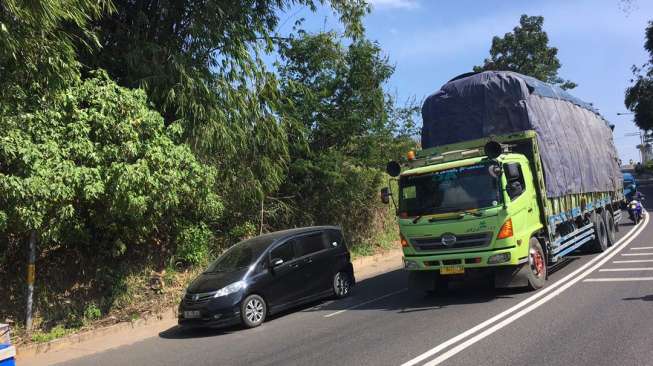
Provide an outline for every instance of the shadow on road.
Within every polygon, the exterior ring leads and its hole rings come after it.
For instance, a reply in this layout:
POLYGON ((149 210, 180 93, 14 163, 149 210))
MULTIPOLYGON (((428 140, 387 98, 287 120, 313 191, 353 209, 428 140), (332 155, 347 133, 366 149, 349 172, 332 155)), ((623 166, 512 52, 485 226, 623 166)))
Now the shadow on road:
POLYGON ((229 334, 239 331, 243 327, 239 326, 232 326, 221 328, 182 328, 178 326, 174 326, 164 331, 159 333, 159 338, 170 339, 178 339, 201 338, 211 337, 229 334))
POLYGON ((644 295, 646 296, 638 297, 633 297, 623 298, 622 300, 630 301, 634 300, 649 301, 653 301, 653 295, 644 295))

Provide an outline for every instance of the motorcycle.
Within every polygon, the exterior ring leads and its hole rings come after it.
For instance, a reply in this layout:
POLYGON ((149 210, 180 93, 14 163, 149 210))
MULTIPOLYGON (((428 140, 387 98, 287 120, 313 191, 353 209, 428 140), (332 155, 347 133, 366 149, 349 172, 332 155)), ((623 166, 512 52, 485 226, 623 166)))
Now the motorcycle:
POLYGON ((632 221, 636 225, 641 221, 642 215, 643 207, 640 201, 634 200, 632 200, 628 205, 628 210, 629 216, 632 221))

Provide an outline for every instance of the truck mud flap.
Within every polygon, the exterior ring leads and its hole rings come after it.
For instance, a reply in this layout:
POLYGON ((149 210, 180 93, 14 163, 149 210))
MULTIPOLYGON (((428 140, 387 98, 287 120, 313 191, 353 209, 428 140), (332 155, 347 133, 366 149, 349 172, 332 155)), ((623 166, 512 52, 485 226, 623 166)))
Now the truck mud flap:
POLYGON ((500 288, 511 288, 524 287, 528 285, 528 263, 519 264, 521 265, 499 268, 497 268, 495 274, 495 287, 500 288))

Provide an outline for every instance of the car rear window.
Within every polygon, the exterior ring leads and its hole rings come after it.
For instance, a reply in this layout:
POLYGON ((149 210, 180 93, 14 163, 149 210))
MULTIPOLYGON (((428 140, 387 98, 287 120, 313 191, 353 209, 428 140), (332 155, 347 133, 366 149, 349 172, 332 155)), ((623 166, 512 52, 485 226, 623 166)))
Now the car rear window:
POLYGON ((323 250, 327 248, 327 242, 325 234, 322 232, 299 237, 297 241, 297 245, 295 251, 298 257, 310 254, 323 250))

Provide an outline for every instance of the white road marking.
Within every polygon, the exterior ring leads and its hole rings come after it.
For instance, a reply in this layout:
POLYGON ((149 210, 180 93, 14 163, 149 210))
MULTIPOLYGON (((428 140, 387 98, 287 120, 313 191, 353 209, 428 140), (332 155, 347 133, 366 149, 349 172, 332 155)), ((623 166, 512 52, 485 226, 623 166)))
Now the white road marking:
POLYGON ((579 281, 604 264, 621 250, 642 232, 648 223, 648 214, 644 220, 644 225, 632 229, 614 245, 592 259, 587 263, 566 276, 507 310, 448 340, 418 356, 406 362, 401 366, 412 366, 434 355, 497 321, 522 308, 542 297, 540 300, 462 343, 429 362, 424 366, 433 366, 441 363, 470 346, 504 327, 540 306, 561 293, 571 286, 579 281))
POLYGON ((390 293, 358 304, 349 307, 329 314, 323 316, 326 318, 328 318, 345 312, 349 310, 354 309, 367 304, 386 298, 390 296, 398 294, 404 292, 408 290, 408 288, 403 288, 403 289, 396 291, 390 293))
POLYGON ((646 247, 631 247, 630 250, 642 250, 653 249, 653 246, 650 246, 646 247))
POLYGON ((648 263, 653 262, 653 259, 646 259, 644 260, 629 260, 613 261, 612 263, 616 264, 625 263, 648 263))
POLYGON ((583 280, 583 282, 618 282, 639 281, 653 281, 653 277, 624 277, 620 278, 591 278, 583 280))
POLYGON ((632 268, 615 268, 599 269, 598 273, 599 272, 612 272, 631 271, 653 271, 653 267, 634 267, 632 268))
POLYGON ((621 256, 648 256, 653 255, 653 253, 624 253, 626 254, 621 254, 621 256))

